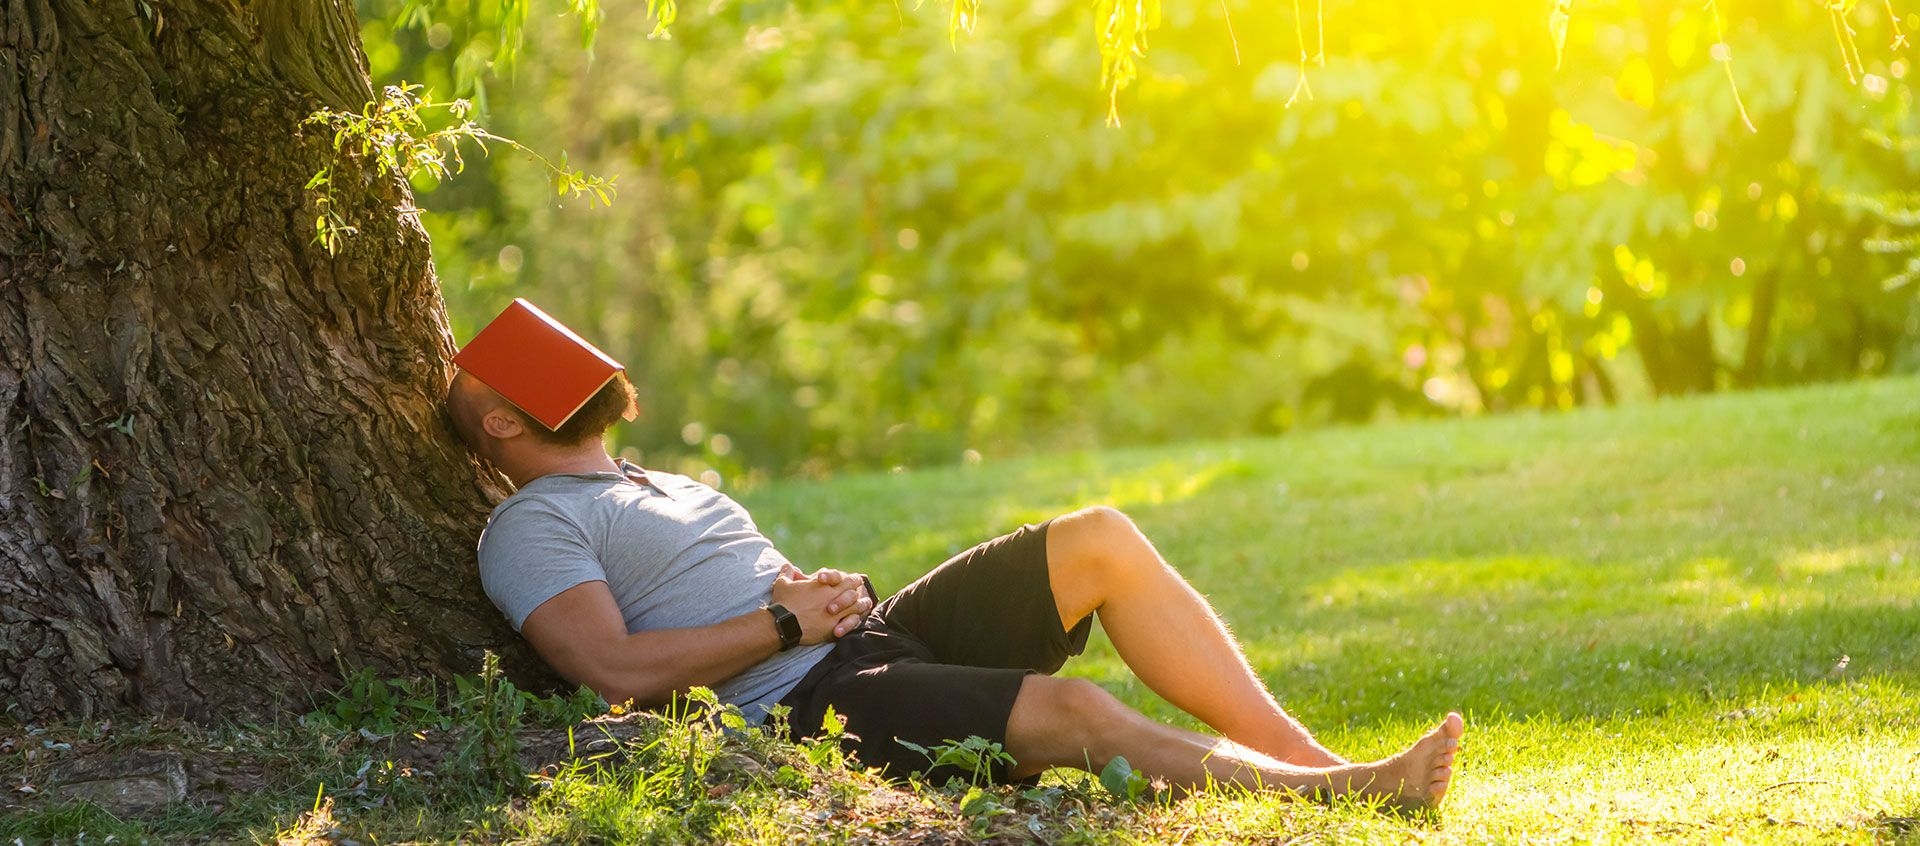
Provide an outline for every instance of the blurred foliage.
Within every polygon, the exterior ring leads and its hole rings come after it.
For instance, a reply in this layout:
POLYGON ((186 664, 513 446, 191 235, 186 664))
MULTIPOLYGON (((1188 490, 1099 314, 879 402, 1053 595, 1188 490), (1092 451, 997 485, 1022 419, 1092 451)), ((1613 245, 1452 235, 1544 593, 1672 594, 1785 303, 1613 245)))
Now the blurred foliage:
MULTIPOLYGON (((950 9, 718 0, 680 13, 669 40, 649 39, 657 21, 631 5, 569 22, 563 8, 537 9, 515 63, 483 102, 488 129, 620 183, 611 210, 554 200, 539 163, 502 152, 442 182, 416 180, 457 335, 464 340, 514 296, 531 298, 630 365, 645 411, 617 437, 650 464, 739 479, 865 465, 913 465, 1032 450, 1285 431, 1298 425, 1587 404, 1920 369, 1920 300, 1897 282, 1910 254, 1911 187, 1920 163, 1908 53, 1884 4, 1848 4, 1844 18, 1805 0, 1715 4, 1630 2, 1548 3, 1521 15, 1508 3, 1170 3, 1109 128, 1110 94, 1094 72, 1118 73, 1083 4, 1043 0, 1017 7, 962 7, 973 30, 950 45, 950 9), (587 21, 599 26, 589 54, 578 35, 587 21)), ((398 0, 362 0, 374 76, 450 93, 472 83, 471 43, 446 13, 424 24, 398 0)))

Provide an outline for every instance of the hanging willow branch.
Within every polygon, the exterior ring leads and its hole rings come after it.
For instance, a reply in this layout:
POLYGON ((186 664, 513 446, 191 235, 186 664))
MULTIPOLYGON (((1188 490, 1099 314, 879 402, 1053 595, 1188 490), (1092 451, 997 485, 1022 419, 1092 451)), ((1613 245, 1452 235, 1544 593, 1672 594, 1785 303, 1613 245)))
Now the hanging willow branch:
POLYGON ((1109 94, 1108 126, 1119 126, 1117 98, 1120 91, 1132 83, 1137 75, 1137 58, 1144 56, 1147 46, 1147 33, 1161 25, 1161 9, 1159 0, 1096 0, 1094 5, 1096 37, 1102 60, 1102 84, 1109 94))
POLYGON ((1235 66, 1238 67, 1242 65, 1238 41, 1233 29, 1231 15, 1226 0, 1220 0, 1223 15, 1228 35, 1233 48, 1235 66))
POLYGON ((972 35, 979 16, 980 0, 954 0, 950 9, 949 28, 950 46, 957 50, 958 46, 957 40, 960 33, 972 35))
POLYGON ((1549 18, 1549 30, 1555 49, 1555 70, 1558 71, 1562 66, 1566 40, 1571 19, 1572 0, 1557 0, 1555 7, 1549 18))
MULTIPOLYGON (((1866 68, 1859 51, 1857 33, 1849 17, 1859 4, 1859 0, 1830 0, 1826 5, 1837 46, 1850 83, 1859 84, 1865 78, 1866 68)), ((1898 51, 1905 49, 1909 42, 1900 25, 1900 17, 1891 0, 1883 0, 1893 38, 1889 50, 1898 51)))
POLYGON ((1308 65, 1310 60, 1323 69, 1325 65, 1324 32, 1324 0, 1316 0, 1316 26, 1318 40, 1315 53, 1310 58, 1304 38, 1303 19, 1299 0, 1293 0, 1296 35, 1299 51, 1299 73, 1295 88, 1285 104, 1285 108, 1291 108, 1304 94, 1307 100, 1313 100, 1313 93, 1308 82, 1308 65))
MULTIPOLYGON (((372 163, 379 175, 412 179, 423 176, 438 181, 465 169, 461 145, 470 143, 486 154, 489 143, 505 145, 528 156, 550 174, 557 196, 585 197, 589 205, 611 205, 615 188, 613 178, 596 176, 570 166, 564 153, 555 161, 517 141, 492 133, 470 119, 474 106, 464 99, 436 103, 420 84, 386 85, 379 100, 367 104, 360 112, 324 108, 310 114, 301 124, 331 132, 335 164, 343 156, 356 155, 372 163)), ((335 255, 346 238, 359 232, 340 212, 333 183, 334 163, 316 172, 305 185, 316 206, 314 241, 335 255)))
POLYGON ((1757 133, 1757 129, 1750 118, 1737 84, 1731 65, 1731 51, 1726 39, 1723 22, 1716 0, 1709 0, 1707 7, 1715 26, 1716 41, 1711 50, 1712 58, 1721 63, 1726 75, 1733 98, 1744 126, 1748 131, 1757 133))
POLYGON ((1827 5, 1832 28, 1850 85, 1859 82, 1857 68, 1862 67, 1859 58, 1855 31, 1845 16, 1854 8, 1855 0, 1837 0, 1827 5))

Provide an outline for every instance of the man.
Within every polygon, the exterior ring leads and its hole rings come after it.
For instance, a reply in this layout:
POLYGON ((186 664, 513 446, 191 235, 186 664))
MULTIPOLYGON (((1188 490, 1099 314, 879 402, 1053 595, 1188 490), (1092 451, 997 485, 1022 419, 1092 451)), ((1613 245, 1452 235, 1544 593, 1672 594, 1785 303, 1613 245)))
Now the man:
POLYGON ((776 703, 792 708, 791 725, 802 731, 818 726, 828 705, 843 716, 858 760, 897 775, 926 768, 927 760, 897 741, 929 746, 974 735, 1001 743, 1016 764, 995 766, 994 779, 1026 779, 1057 765, 1100 771, 1114 756, 1186 790, 1214 782, 1290 790, 1319 797, 1356 794, 1408 808, 1437 805, 1447 790, 1463 723, 1455 712, 1397 756, 1355 765, 1328 751, 1276 703, 1214 612, 1119 511, 1095 507, 1017 530, 960 554, 877 606, 862 577, 825 568, 807 576, 780 555, 737 502, 686 477, 643 469, 607 454, 602 436, 618 419, 631 416, 635 394, 623 376, 616 376, 556 431, 540 424, 463 369, 450 383, 446 406, 465 444, 511 480, 518 490, 494 510, 479 545, 480 571, 489 596, 560 675, 591 687, 610 702, 662 703, 693 686, 707 686, 757 720, 776 703), (1127 666, 1155 692, 1225 736, 1211 737, 1152 721, 1088 681, 1050 675, 1082 648, 1096 615, 1127 666))

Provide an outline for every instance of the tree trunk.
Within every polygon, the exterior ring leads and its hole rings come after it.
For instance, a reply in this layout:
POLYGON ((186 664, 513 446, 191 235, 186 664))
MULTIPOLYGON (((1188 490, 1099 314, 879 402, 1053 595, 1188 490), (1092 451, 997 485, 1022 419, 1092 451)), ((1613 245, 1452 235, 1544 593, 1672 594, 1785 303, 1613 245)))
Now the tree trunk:
POLYGON ((1779 281, 1782 274, 1781 264, 1785 259, 1779 259, 1760 273, 1751 296, 1751 306, 1739 379, 1740 386, 1746 388, 1758 387, 1763 378, 1772 335, 1773 316, 1779 293, 1779 281))
POLYGON ((1618 404, 1618 390, 1615 382, 1601 360, 1593 356, 1582 353, 1578 358, 1582 375, 1583 393, 1582 404, 1590 404, 1592 398, 1597 397, 1601 404, 1610 406, 1618 404), (1590 382, 1590 389, 1585 386, 1590 382))
POLYGON ((1711 393, 1717 389, 1717 377, 1720 369, 1719 360, 1714 348, 1710 316, 1704 313, 1689 324, 1668 335, 1672 341, 1671 350, 1675 353, 1671 360, 1684 371, 1677 374, 1683 378, 1682 389, 1684 393, 1711 393))
POLYGON ((453 441, 437 406, 453 343, 406 184, 349 160, 334 164, 335 205, 359 230, 334 257, 312 243, 316 210, 303 184, 333 158, 326 133, 300 131, 300 120, 321 104, 357 108, 370 97, 351 3, 334 0, 262 0, 251 8, 207 0, 0 0, 0 500, 0 707, 17 717, 80 716, 127 708, 197 717, 306 704, 307 694, 357 665, 407 673, 473 670, 481 649, 494 648, 526 679, 536 665, 478 590, 471 551, 488 504, 501 490, 453 441))

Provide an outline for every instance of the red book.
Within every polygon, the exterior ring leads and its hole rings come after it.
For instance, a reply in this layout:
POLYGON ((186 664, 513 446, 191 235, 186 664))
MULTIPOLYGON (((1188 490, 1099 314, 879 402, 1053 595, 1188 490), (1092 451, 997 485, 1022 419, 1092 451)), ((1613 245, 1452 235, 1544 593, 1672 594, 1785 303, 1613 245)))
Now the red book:
POLYGON ((502 395, 508 401, 550 429, 557 430, 622 369, 622 365, 525 300, 517 298, 455 355, 453 362, 502 395))

